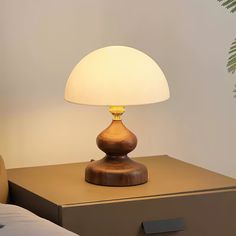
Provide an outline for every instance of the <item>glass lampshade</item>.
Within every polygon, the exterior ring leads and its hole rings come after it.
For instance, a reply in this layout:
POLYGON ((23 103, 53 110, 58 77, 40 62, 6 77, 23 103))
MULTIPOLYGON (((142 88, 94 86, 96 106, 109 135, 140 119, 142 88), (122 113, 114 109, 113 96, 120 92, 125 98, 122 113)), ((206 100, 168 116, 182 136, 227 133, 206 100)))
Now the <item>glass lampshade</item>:
POLYGON ((131 105, 137 105, 146 104, 164 101, 169 98, 169 90, 167 81, 161 69, 154 60, 139 50, 133 48, 122 46, 109 46, 94 51, 87 55, 77 64, 71 73, 67 82, 65 92, 65 99, 68 101, 81 104, 96 105, 122 106, 131 105))

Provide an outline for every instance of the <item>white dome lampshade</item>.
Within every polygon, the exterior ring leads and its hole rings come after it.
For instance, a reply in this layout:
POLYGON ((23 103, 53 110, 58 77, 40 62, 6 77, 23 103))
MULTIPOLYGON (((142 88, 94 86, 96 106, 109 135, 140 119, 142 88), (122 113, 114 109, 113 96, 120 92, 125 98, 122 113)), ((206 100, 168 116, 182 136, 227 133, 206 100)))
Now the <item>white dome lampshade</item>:
POLYGON ((82 59, 75 67, 71 73, 67 82, 65 90, 65 99, 71 102, 90 105, 106 105, 110 106, 110 111, 113 115, 113 120, 109 127, 100 133, 97 137, 97 144, 100 149, 106 153, 106 156, 100 160, 91 162, 86 168, 85 173, 85 180, 90 183, 99 185, 114 186, 129 186, 143 184, 148 181, 148 169, 142 164, 134 161, 126 155, 137 146, 137 137, 123 125, 120 117, 124 111, 124 106, 131 105, 138 105, 159 102, 169 99, 169 90, 167 82, 162 71, 155 61, 142 52, 133 48, 122 46, 110 46, 93 51, 82 59))
POLYGON ((122 46, 111 46, 99 49, 92 52, 83 58, 75 67, 71 73, 67 82, 65 92, 65 99, 68 101, 81 104, 96 105, 122 106, 131 105, 137 105, 146 104, 164 101, 169 98, 169 88, 163 72, 154 60, 142 52, 133 48, 122 46))

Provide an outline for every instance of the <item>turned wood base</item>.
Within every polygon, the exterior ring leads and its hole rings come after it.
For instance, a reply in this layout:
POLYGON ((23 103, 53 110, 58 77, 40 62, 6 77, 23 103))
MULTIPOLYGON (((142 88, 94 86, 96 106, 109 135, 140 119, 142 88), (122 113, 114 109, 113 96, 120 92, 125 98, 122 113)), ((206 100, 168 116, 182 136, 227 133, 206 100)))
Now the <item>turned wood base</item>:
POLYGON ((102 160, 96 161, 91 162, 87 167, 85 171, 85 180, 90 183, 99 185, 112 186, 128 186, 139 185, 147 182, 148 178, 148 172, 146 167, 142 164, 136 162, 130 159, 127 154, 136 148, 137 143, 137 139, 134 133, 125 127, 120 118, 120 116, 124 111, 124 107, 111 107, 110 110, 114 117, 112 123, 103 131, 97 136, 97 145, 106 155, 102 160))
POLYGON ((92 161, 87 167, 85 173, 85 180, 90 183, 99 185, 110 186, 130 186, 143 184, 147 182, 148 178, 148 174, 147 169, 143 164, 136 162, 132 160, 126 155, 124 156, 106 156, 102 159, 97 161, 92 161))

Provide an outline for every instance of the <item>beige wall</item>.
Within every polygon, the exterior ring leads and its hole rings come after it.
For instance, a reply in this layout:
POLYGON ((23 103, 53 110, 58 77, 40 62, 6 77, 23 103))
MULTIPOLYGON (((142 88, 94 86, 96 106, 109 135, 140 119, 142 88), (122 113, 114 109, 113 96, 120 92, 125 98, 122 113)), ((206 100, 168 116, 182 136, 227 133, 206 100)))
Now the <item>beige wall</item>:
POLYGON ((139 139, 138 146, 131 156, 166 154, 236 177, 235 137, 236 131, 236 99, 232 98, 232 87, 236 77, 228 74, 225 68, 228 47, 235 36, 234 24, 236 15, 230 14, 215 0, 174 0, 170 1, 160 0, 139 1, 135 0, 23 0, 0 0, 1 6, 1 57, 0 70, 1 74, 0 89, 1 121, 0 130, 1 151, 6 161, 7 167, 15 167, 83 161, 104 156, 96 147, 95 136, 110 123, 111 116, 105 108, 69 104, 62 99, 66 80, 73 67, 84 55, 97 48, 109 45, 127 45, 143 50, 155 59, 163 69, 170 85, 171 97, 169 101, 157 104, 137 107, 128 107, 124 119, 127 126, 136 133, 139 139))

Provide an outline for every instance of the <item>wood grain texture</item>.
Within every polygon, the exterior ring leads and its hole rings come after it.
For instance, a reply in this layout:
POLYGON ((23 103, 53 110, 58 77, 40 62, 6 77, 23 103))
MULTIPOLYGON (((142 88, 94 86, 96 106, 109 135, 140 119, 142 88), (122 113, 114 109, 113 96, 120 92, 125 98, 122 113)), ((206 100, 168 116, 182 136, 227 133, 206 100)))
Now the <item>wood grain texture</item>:
POLYGON ((147 169, 143 164, 133 161, 129 157, 125 155, 126 156, 106 156, 102 159, 98 161, 95 161, 89 164, 86 168, 85 175, 86 181, 95 184, 109 186, 130 186, 139 185, 147 182, 148 178, 148 174, 147 169))
POLYGON ((87 182, 99 185, 112 186, 130 186, 139 185, 147 182, 148 178, 148 172, 146 167, 142 164, 136 162, 130 159, 127 155, 130 152, 136 147, 137 143, 137 139, 135 135, 129 130, 125 127, 121 120, 113 120, 109 127, 100 133, 97 138, 97 144, 100 149, 106 153, 106 156, 102 159, 98 161, 93 162, 88 165, 85 171, 85 179, 87 182))
POLYGON ((99 148, 109 156, 122 156, 126 155, 133 150, 134 150, 137 144, 137 137, 131 131, 126 128, 121 120, 113 120, 109 127, 107 128, 98 135, 96 141, 99 148))

